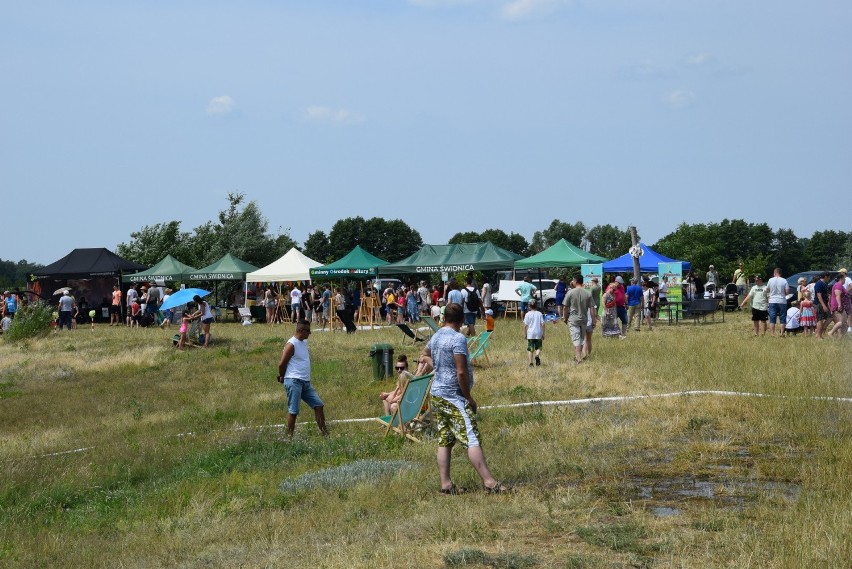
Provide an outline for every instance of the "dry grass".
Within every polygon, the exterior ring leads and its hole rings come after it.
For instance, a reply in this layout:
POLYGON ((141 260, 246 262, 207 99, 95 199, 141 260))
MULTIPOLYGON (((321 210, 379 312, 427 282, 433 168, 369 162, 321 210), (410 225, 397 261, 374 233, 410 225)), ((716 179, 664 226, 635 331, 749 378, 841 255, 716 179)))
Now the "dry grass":
MULTIPOLYGON (((0 345, 0 456, 4 474, 0 483, 0 563, 11 566, 138 567, 443 567, 841 567, 852 555, 852 494, 848 483, 852 462, 852 403, 811 399, 815 397, 851 396, 849 342, 817 342, 812 338, 752 338, 745 316, 729 314, 724 324, 665 326, 617 342, 596 338, 592 361, 574 367, 564 326, 548 326, 542 368, 527 368, 520 323, 499 321, 490 355, 493 366, 477 370, 475 394, 481 405, 697 390, 749 391, 778 397, 752 398, 705 395, 611 403, 482 410, 481 429, 492 470, 518 487, 511 496, 438 496, 433 444, 417 445, 383 437, 377 423, 333 424, 330 440, 319 437, 311 424, 300 425, 295 440, 285 440, 278 428, 255 428, 284 422, 286 408, 281 387, 275 381, 277 358, 291 327, 214 325, 214 347, 177 354, 164 331, 101 327, 56 335, 21 346, 0 345), (281 492, 280 483, 326 469, 385 460, 405 461, 416 466, 365 482, 281 492), (53 453, 90 447, 84 452, 47 456, 53 453)), ((349 335, 317 332, 310 338, 315 381, 331 420, 378 415, 377 393, 391 383, 370 380, 369 345, 386 341, 411 357, 420 349, 400 346, 401 335, 395 328, 349 335)), ((454 472, 457 484, 477 488, 476 476, 457 451, 454 472)))

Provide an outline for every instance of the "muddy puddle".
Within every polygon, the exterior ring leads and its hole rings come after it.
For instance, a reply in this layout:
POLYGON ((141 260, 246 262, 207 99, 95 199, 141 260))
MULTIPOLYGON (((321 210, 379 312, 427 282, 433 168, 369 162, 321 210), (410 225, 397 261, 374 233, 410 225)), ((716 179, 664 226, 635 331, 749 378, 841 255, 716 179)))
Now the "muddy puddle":
MULTIPOLYGON (((708 501, 725 508, 740 509, 761 498, 777 498, 792 502, 798 501, 800 493, 800 486, 787 482, 760 480, 751 480, 727 478, 718 480, 682 477, 655 479, 638 477, 631 480, 635 490, 635 501, 646 504, 649 512, 658 517, 669 517, 681 514, 683 510, 679 507, 690 501, 708 501)), ((726 468, 720 468, 719 472, 725 472, 726 468)))

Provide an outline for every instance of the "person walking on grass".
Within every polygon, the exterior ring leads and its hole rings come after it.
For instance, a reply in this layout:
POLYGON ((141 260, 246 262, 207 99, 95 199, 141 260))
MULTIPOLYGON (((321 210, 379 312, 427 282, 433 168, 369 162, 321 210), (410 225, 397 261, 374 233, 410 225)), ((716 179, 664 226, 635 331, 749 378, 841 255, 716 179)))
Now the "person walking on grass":
POLYGON ((456 442, 467 448, 468 459, 481 478, 487 494, 507 492, 509 488, 495 479, 488 468, 482 448, 476 418, 477 404, 471 393, 474 381, 465 336, 459 332, 465 316, 461 304, 451 303, 446 308, 444 314, 445 325, 432 336, 423 352, 423 357, 432 361, 434 368, 434 377, 431 389, 430 403, 437 431, 438 447, 436 455, 439 473, 441 493, 447 495, 464 494, 467 490, 454 484, 451 477, 451 452, 456 442))
POLYGON ((641 287, 638 283, 638 279, 634 277, 630 279, 630 284, 626 290, 626 295, 628 310, 628 327, 632 326, 636 332, 641 331, 641 324, 644 312, 643 309, 643 286, 647 291, 647 284, 644 280, 641 287))
POLYGON ((301 319, 296 325, 295 334, 285 344, 278 367, 278 382, 283 384, 287 395, 288 405, 287 434, 293 436, 297 417, 300 409, 300 402, 305 401, 314 411, 316 423, 322 435, 328 436, 328 431, 325 423, 324 410, 324 404, 311 384, 311 369, 307 341, 311 333, 310 323, 301 319))
POLYGON ((542 349, 545 332, 544 320, 542 314, 538 309, 536 300, 532 299, 529 303, 529 310, 524 317, 524 334, 527 341, 527 346, 529 366, 533 367, 533 357, 535 360, 535 365, 540 367, 541 363, 540 357, 542 349))
POLYGON ((823 272, 814 285, 814 303, 816 310, 816 329, 815 327, 816 338, 822 340, 827 330, 827 328, 832 319, 832 313, 830 307, 830 290, 828 286, 829 276, 829 272, 823 272))
POLYGON ((522 314, 525 314, 529 307, 529 303, 533 298, 537 289, 531 282, 531 279, 529 275, 525 275, 522 281, 515 290, 515 292, 520 298, 520 310, 522 314))
POLYGON ((740 308, 746 305, 749 300, 751 301, 751 306, 754 336, 758 336, 759 328, 762 329, 762 336, 766 334, 768 316, 769 296, 767 288, 764 284, 761 275, 755 275, 754 279, 755 284, 740 304, 740 308))
POLYGON ((121 304, 122 294, 119 285, 114 285, 113 288, 111 304, 109 309, 110 319, 110 326, 119 326, 121 323, 121 304))
POLYGON ((568 326, 575 353, 574 360, 577 365, 585 360, 584 345, 587 335, 587 327, 589 316, 591 315, 593 327, 597 319, 597 311, 591 311, 593 302, 591 293, 583 287, 583 276, 579 275, 573 278, 571 284, 572 288, 566 295, 564 302, 563 318, 568 326))

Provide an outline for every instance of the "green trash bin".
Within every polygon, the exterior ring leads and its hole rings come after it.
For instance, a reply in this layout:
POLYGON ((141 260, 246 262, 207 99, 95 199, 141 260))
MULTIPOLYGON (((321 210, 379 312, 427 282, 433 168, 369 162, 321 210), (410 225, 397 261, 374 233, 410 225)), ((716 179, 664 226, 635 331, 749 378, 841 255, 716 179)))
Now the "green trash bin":
POLYGON ((393 375, 394 367, 394 348, 389 344, 376 344, 371 347, 370 357, 372 361, 373 379, 379 380, 393 375))

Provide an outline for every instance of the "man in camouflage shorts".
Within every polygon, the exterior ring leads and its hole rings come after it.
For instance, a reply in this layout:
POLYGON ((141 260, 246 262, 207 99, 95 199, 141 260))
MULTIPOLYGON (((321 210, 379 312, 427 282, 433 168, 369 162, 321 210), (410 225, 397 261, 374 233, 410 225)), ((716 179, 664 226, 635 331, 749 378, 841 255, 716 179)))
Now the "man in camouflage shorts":
POLYGON ((434 334, 424 350, 424 355, 432 359, 434 374, 431 390, 431 409, 438 432, 438 444, 437 457, 442 493, 451 495, 462 494, 466 489, 456 486, 450 475, 451 453, 453 446, 458 443, 467 448, 468 458, 482 480, 486 493, 501 493, 509 490, 491 475, 481 448, 481 443, 475 416, 477 405, 471 394, 473 379, 466 339, 460 330, 464 317, 462 305, 452 302, 446 307, 444 315, 444 326, 434 334))

